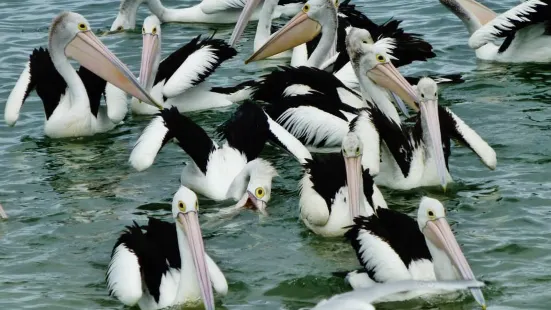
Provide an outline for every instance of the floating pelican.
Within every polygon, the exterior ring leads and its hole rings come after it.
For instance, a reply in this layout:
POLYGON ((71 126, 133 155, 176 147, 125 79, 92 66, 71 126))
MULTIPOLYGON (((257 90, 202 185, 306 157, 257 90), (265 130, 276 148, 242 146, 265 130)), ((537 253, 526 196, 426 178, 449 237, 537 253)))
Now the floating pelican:
MULTIPOLYGON (((195 38, 161 61, 161 23, 155 15, 145 18, 142 32, 143 40, 142 61, 140 71, 140 80, 143 86, 163 107, 168 108, 172 106, 177 107, 180 113, 225 106, 232 104, 227 95, 212 91, 210 86, 205 80, 225 61, 236 55, 236 51, 221 40, 210 38, 200 40, 201 35, 195 38)), ((142 104, 138 99, 133 98, 131 104, 132 111, 137 114, 155 114, 159 111, 154 107, 142 104)))
MULTIPOLYGON (((192 161, 183 170, 181 176, 181 183, 200 194, 214 200, 219 200, 233 199, 237 201, 236 208, 251 208, 264 213, 271 196, 271 190, 272 178, 277 175, 275 168, 267 161, 258 157, 268 139, 273 135, 272 126, 279 126, 267 117, 259 106, 251 103, 244 103, 238 109, 230 120, 221 126, 220 131, 226 142, 221 146, 211 140, 203 129, 186 116, 180 115, 176 108, 162 110, 161 115, 153 119, 138 140, 131 154, 129 161, 134 168, 141 171, 149 167, 164 144, 174 137, 182 149, 191 157, 192 161)), ((291 135, 285 132, 277 135, 284 141, 285 133, 292 139, 291 135)))
POLYGON ((332 310, 336 309, 343 310, 374 310, 372 303, 382 300, 386 297, 400 293, 417 290, 436 291, 434 290, 448 291, 463 290, 483 287, 484 283, 476 281, 420 281, 406 280, 387 283, 380 283, 374 284, 368 288, 360 289, 334 296, 327 300, 323 300, 310 310, 332 310))
POLYGON ((128 68, 113 54, 109 51, 93 33, 87 20, 81 15, 70 12, 63 12, 54 19, 50 29, 48 46, 49 50, 35 49, 9 97, 5 109, 5 120, 8 125, 14 125, 18 118, 21 107, 31 91, 36 90, 43 103, 46 116, 45 134, 52 138, 89 136, 111 130, 120 122, 126 113, 126 102, 122 105, 110 105, 109 93, 107 93, 107 108, 100 106, 101 97, 106 90, 106 81, 149 104, 155 104, 149 94, 144 90, 128 68), (78 61, 82 65, 77 73, 70 63, 68 57, 78 61))
MULTIPOLYGON (((203 0, 198 4, 188 8, 174 9, 164 7, 160 0, 121 0, 119 12, 111 27, 111 31, 120 31, 135 28, 137 11, 140 5, 145 2, 148 6, 150 11, 160 19, 164 23, 204 23, 227 24, 235 23, 238 19, 240 12, 246 1, 244 0, 203 0)), ((300 8, 300 4, 296 4, 291 1, 284 1, 274 12, 272 18, 278 18, 284 16, 293 16, 300 8)), ((258 11, 251 17, 258 20, 258 11)))
MULTIPOLYGON (((369 217, 359 217, 355 219, 355 224, 345 235, 356 252, 359 262, 365 268, 361 272, 355 271, 348 274, 347 280, 354 289, 369 287, 376 283, 400 281, 405 280, 476 280, 474 275, 460 248, 445 217, 445 209, 439 201, 425 196, 421 201, 418 212, 417 222, 408 216, 399 212, 388 209, 378 209, 377 214, 369 217)), ((388 300, 403 300, 425 295, 427 290, 421 290, 393 298, 388 300)), ((476 301, 485 308, 484 296, 479 288, 473 288, 471 291, 476 301)))
POLYGON ((461 19, 466 26, 471 36, 469 40, 469 46, 476 50, 476 55, 479 59, 502 62, 551 62, 551 0, 532 0, 524 1, 515 7, 500 15, 474 0, 441 0, 439 1, 461 19), (497 43, 499 39, 504 39, 501 44, 497 43))
POLYGON ((174 196, 172 203, 172 215, 176 223, 174 224, 150 218, 147 226, 140 226, 136 223, 132 226, 127 226, 127 230, 120 236, 113 249, 107 273, 107 284, 110 294, 126 305, 131 306, 138 305, 143 310, 164 308, 176 305, 203 302, 207 310, 215 310, 213 288, 218 294, 227 295, 228 285, 223 274, 217 265, 205 252, 198 216, 199 209, 198 200, 196 194, 182 185, 174 196))

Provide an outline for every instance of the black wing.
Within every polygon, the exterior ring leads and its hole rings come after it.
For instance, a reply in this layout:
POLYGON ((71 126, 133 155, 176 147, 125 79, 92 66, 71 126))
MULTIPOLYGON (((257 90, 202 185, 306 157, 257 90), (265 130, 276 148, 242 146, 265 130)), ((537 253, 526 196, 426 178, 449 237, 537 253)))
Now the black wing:
POLYGON ((67 84, 54 66, 47 49, 40 48, 34 50, 30 57, 30 70, 31 80, 28 86, 25 99, 34 88, 41 99, 43 103, 47 120, 52 115, 60 101, 61 96, 66 93, 67 84))

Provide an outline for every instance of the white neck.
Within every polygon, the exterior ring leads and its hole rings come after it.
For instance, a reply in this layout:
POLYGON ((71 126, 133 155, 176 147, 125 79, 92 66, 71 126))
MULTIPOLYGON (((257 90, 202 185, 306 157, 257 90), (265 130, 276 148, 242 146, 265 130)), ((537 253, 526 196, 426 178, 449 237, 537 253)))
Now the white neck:
POLYGON ((256 33, 254 41, 254 52, 261 48, 263 44, 267 41, 271 34, 272 16, 274 11, 278 4, 279 0, 265 0, 259 15, 259 18, 257 26, 256 33))
POLYGON ((56 69, 63 78, 67 84, 67 89, 66 96, 70 97, 68 101, 73 106, 79 105, 81 108, 90 110, 90 105, 88 95, 85 87, 80 77, 70 63, 64 53, 63 49, 56 48, 55 46, 50 46, 50 56, 56 69))
POLYGON ((334 15, 332 14, 328 19, 323 21, 321 33, 321 37, 319 43, 308 60, 307 65, 311 67, 319 68, 327 58, 332 56, 333 51, 331 50, 335 48, 338 23, 336 11, 334 15))
POLYGON ((436 280, 459 280, 460 278, 455 268, 446 253, 438 248, 429 240, 425 238, 425 240, 432 257, 436 280))
POLYGON ((196 298, 201 296, 197 275, 195 269, 195 264, 191 252, 190 246, 184 233, 180 227, 178 227, 179 223, 176 223, 176 230, 181 261, 180 278, 178 288, 177 301, 181 302, 196 298))
POLYGON ((137 12, 139 7, 143 1, 127 1, 127 2, 123 10, 124 11, 119 12, 119 15, 116 20, 118 20, 120 15, 126 16, 126 17, 128 21, 128 26, 131 28, 135 28, 137 12))
POLYGON ((163 6, 160 0, 148 0, 148 5, 152 13, 158 17, 162 22, 201 22, 206 14, 203 13, 198 5, 186 8, 182 8, 178 9, 167 8, 163 6))
POLYGON ((359 81, 361 91, 364 98, 369 100, 376 104, 379 109, 387 116, 399 125, 401 122, 400 118, 396 109, 390 100, 388 94, 387 90, 377 85, 368 77, 360 72, 358 69, 354 68, 359 81))

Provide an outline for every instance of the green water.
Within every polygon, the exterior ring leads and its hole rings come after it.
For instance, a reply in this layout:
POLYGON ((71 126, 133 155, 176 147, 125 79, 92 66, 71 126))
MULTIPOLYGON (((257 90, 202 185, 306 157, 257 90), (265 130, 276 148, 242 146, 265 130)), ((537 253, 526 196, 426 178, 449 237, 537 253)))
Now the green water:
MULTIPOLYGON (((403 19, 406 30, 423 33, 435 49, 439 57, 425 64, 415 64, 402 70, 406 75, 429 72, 465 74, 466 83, 441 90, 441 103, 451 108, 494 147, 498 155, 498 168, 489 172, 467 148, 454 147, 450 167, 456 182, 446 193, 431 188, 404 192, 382 189, 390 206, 413 215, 420 197, 428 194, 444 202, 457 237, 477 276, 489 284, 484 290, 490 309, 551 309, 551 220, 551 156, 550 65, 502 65, 477 62, 472 51, 467 46, 467 33, 460 21, 435 0, 359 1, 363 12, 380 23, 391 17, 403 19)), ((175 145, 168 145, 150 169, 139 174, 126 163, 132 146, 148 121, 147 117, 128 117, 124 124, 108 134, 81 140, 50 140, 43 135, 44 112, 38 97, 34 95, 27 100, 18 124, 12 128, 0 121, 0 201, 10 216, 9 220, 0 222, 0 309, 122 309, 121 303, 107 295, 104 278, 112 247, 120 231, 134 219, 144 224, 148 215, 170 220, 169 203, 178 186, 182 162, 189 160, 175 145)), ((229 295, 217 301, 221 309, 297 309, 314 305, 318 300, 349 289, 331 273, 356 268, 357 262, 351 248, 339 239, 327 240, 311 234, 298 220, 297 182, 300 177, 300 169, 293 159, 272 148, 267 148, 262 156, 275 164, 282 176, 275 179, 269 217, 260 219, 253 213, 245 212, 228 221, 212 221, 202 216, 207 250, 225 273, 230 286, 229 295)), ((60 0, 4 0, 0 5, 0 114, 2 121, 4 104, 32 49, 46 44, 49 22, 60 10, 72 10, 84 14, 95 29, 108 29, 120 4, 113 0, 76 1, 60 0)), ((253 78, 266 71, 267 64, 242 65, 252 48, 253 27, 249 27, 238 56, 224 65, 211 80, 217 85, 232 85, 241 80, 253 78)), ((163 51, 172 51, 198 34, 218 30, 218 37, 229 38, 232 26, 186 25, 163 25, 163 51)), ((136 74, 139 69, 141 36, 136 32, 106 36, 101 38, 136 74)), ((380 309, 477 309, 475 302, 467 296, 461 299, 437 304, 421 300, 380 305, 380 309)), ((210 131, 229 116, 233 108, 192 114, 190 116, 210 131)), ((230 203, 220 204, 202 198, 201 205, 204 214, 213 214, 230 203)), ((483 1, 500 12, 519 2, 515 0, 483 1)), ((165 0, 167 6, 187 5, 187 1, 165 0)), ((139 22, 148 14, 141 8, 139 22)))

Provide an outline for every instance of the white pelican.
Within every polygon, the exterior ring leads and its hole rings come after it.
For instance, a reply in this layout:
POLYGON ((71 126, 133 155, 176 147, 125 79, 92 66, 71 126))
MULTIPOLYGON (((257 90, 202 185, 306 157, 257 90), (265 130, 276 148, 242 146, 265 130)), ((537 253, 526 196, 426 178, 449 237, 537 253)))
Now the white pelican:
MULTIPOLYGON (((235 56, 237 52, 223 41, 218 39, 209 38, 201 40, 200 36, 195 38, 161 61, 161 24, 158 18, 153 15, 145 19, 142 31, 143 37, 142 61, 140 71, 140 81, 142 85, 163 107, 168 108, 172 106, 177 107, 180 113, 231 105, 228 95, 214 92, 205 80, 225 61, 235 56)), ((138 99, 133 98, 131 104, 132 111, 136 114, 157 114, 159 109, 140 103, 138 99)))
MULTIPOLYGON (((445 217, 445 210, 443 206, 438 200, 423 196, 420 203, 417 218, 417 222, 405 214, 389 209, 379 209, 376 214, 369 217, 359 217, 355 219, 355 224, 345 235, 352 245, 364 270, 354 271, 348 274, 347 280, 354 289, 369 287, 374 284, 406 280, 476 280, 474 275, 464 255, 461 250, 445 217)), ((427 290, 422 290, 399 296, 389 297, 388 300, 403 300, 425 295, 427 290)), ((481 306, 485 307, 484 297, 479 287, 470 290, 475 299, 481 306)))
POLYGON ((336 309, 343 310, 374 310, 372 303, 380 301, 389 296, 410 291, 421 290, 432 291, 436 290, 447 291, 463 290, 483 287, 484 283, 472 280, 470 281, 461 280, 453 281, 423 281, 406 280, 400 281, 374 284, 368 288, 364 288, 355 290, 341 294, 336 295, 327 300, 320 301, 312 310, 332 310, 336 309))
POLYGON ((213 289, 219 294, 226 295, 228 290, 228 284, 223 274, 217 265, 205 252, 198 216, 199 208, 198 199, 195 193, 182 185, 174 196, 172 203, 172 215, 176 223, 174 224, 150 218, 147 226, 139 226, 135 221, 133 226, 126 226, 127 230, 120 236, 113 249, 107 273, 107 284, 110 294, 129 306, 139 305, 140 309, 145 310, 166 308, 174 305, 204 303, 206 309, 211 310, 215 309, 213 289))
POLYGON ((449 9, 462 20, 471 35, 468 46, 476 50, 476 55, 478 59, 501 62, 551 62, 551 0, 525 0, 520 4, 500 15, 474 0, 440 0, 441 3, 449 9), (501 43, 497 43, 500 39, 504 39, 501 43))
MULTIPOLYGON (((201 23, 230 24, 235 23, 238 19, 241 9, 245 4, 246 0, 202 0, 199 4, 186 8, 174 9, 164 7, 160 0, 121 0, 119 12, 111 27, 111 31, 121 31, 135 28, 137 11, 140 5, 145 2, 151 12, 155 15, 164 23, 201 23)), ((297 4, 292 1, 285 1, 282 5, 278 6, 271 17, 276 18, 293 15, 300 10, 301 4, 297 4)), ((253 19, 258 19, 258 11, 253 15, 253 19)))
MULTIPOLYGON (((271 197, 272 178, 277 175, 275 168, 267 161, 258 157, 268 139, 273 135, 272 126, 279 126, 266 116, 261 108, 254 104, 248 102, 239 106, 233 117, 218 129, 227 141, 221 146, 211 140, 203 129, 186 116, 180 115, 176 108, 162 110, 161 115, 153 119, 137 141, 129 160, 132 166, 139 171, 146 169, 152 164, 158 152, 170 139, 175 138, 180 146, 191 158, 192 162, 186 165, 181 174, 181 183, 200 194, 217 201, 231 199, 237 201, 236 208, 250 208, 266 214, 266 207, 271 197)), ((285 135, 293 139, 291 135, 283 131, 277 135, 281 140, 285 140, 285 135)))
POLYGON ((120 122, 126 113, 126 102, 122 105, 108 105, 119 101, 110 101, 107 91, 107 109, 99 104, 106 89, 106 81, 149 104, 156 104, 149 94, 144 90, 128 68, 113 54, 109 51, 93 33, 87 20, 77 13, 63 12, 54 19, 49 32, 48 51, 41 48, 35 49, 25 69, 17 82, 8 99, 5 110, 5 120, 8 125, 14 125, 18 118, 21 107, 31 91, 35 90, 43 102, 46 115, 45 134, 52 138, 89 136, 111 130, 120 122), (82 65, 77 73, 70 63, 68 57, 77 61, 82 65))

